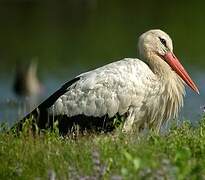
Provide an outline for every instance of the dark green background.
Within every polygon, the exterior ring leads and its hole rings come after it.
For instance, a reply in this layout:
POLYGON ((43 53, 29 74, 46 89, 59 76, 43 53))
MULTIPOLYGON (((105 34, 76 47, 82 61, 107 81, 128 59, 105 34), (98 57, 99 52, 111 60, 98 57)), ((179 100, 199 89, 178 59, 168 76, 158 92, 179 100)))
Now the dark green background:
POLYGON ((155 28, 159 28, 166 31, 172 38, 174 42, 175 52, 184 64, 188 64, 200 67, 204 66, 205 30, 205 1, 173 1, 157 0, 153 1, 115 0, 67 0, 62 1, 12 0, 1 0, 0 5, 0 54, 1 64, 0 69, 6 71, 12 67, 16 61, 29 61, 33 57, 39 57, 40 71, 47 73, 47 71, 57 71, 63 68, 74 71, 76 67, 84 69, 93 68, 99 65, 124 57, 137 57, 137 51, 136 49, 138 36, 144 31, 155 28))

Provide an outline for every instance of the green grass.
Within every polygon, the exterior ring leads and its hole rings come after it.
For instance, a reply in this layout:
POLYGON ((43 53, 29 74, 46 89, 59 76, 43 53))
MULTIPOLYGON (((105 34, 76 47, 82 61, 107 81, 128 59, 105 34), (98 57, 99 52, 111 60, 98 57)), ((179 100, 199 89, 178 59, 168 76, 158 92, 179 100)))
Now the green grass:
POLYGON ((7 132, 1 128, 0 137, 0 179, 48 179, 49 176, 56 176, 57 179, 78 179, 82 178, 93 179, 155 179, 169 179, 205 179, 205 118, 201 122, 197 127, 193 127, 190 123, 185 122, 179 127, 173 126, 168 132, 158 135, 151 132, 138 135, 134 133, 124 134, 118 131, 112 134, 87 135, 82 137, 60 137, 57 132, 45 132, 37 135, 33 135, 25 130, 18 136, 7 132))

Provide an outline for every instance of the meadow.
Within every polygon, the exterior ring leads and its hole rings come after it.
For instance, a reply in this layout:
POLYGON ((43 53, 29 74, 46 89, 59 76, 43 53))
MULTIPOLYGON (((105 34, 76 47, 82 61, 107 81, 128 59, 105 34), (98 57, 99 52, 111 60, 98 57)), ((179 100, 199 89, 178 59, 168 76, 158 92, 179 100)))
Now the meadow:
POLYGON ((205 118, 202 118, 199 124, 194 127, 190 122, 185 121, 180 125, 173 125, 164 132, 157 134, 151 131, 138 134, 134 132, 127 134, 121 132, 120 128, 114 132, 109 134, 99 133, 101 134, 88 134, 83 136, 79 134, 73 134, 65 137, 59 136, 58 129, 42 131, 34 134, 30 131, 29 126, 25 125, 22 132, 18 135, 13 132, 10 132, 5 124, 1 124, 0 141, 0 179, 91 179, 113 179, 117 180, 124 179, 205 179, 205 118))

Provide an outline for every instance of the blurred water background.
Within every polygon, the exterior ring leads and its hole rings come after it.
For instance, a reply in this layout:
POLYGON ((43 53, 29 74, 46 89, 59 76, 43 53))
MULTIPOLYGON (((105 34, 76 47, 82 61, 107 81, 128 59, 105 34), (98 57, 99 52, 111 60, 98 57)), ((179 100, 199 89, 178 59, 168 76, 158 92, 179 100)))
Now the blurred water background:
POLYGON ((18 102, 19 99, 15 96, 12 90, 15 67, 19 62, 24 63, 28 63, 32 58, 37 57, 39 66, 38 73, 41 80, 44 84, 45 91, 41 99, 42 100, 47 97, 64 83, 80 73, 87 71, 116 60, 126 57, 138 57, 137 48, 137 38, 141 33, 154 28, 159 28, 167 32, 172 38, 174 42, 175 53, 181 61, 198 85, 200 90, 200 96, 194 93, 187 87, 187 95, 185 99, 185 105, 181 115, 181 119, 190 119, 196 121, 201 118, 202 112, 201 108, 205 103, 205 15, 205 1, 181 1, 173 0, 169 2, 161 0, 150 1, 132 0, 52 0, 48 1, 38 0, 1 0, 0 3, 0 121, 6 121, 13 122, 28 111, 18 102))

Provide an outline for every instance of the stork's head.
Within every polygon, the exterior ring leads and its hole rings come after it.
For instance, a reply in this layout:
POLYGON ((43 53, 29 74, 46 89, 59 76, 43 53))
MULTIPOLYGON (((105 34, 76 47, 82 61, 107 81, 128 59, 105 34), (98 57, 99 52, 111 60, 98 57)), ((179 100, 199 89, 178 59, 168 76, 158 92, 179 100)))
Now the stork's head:
POLYGON ((141 56, 145 56, 148 54, 146 53, 154 52, 158 54, 164 56, 166 52, 171 51, 172 53, 173 49, 173 46, 172 41, 168 34, 160 30, 151 30, 142 34, 139 39, 139 51, 141 56))
POLYGON ((179 75, 187 85, 192 89, 198 93, 199 93, 199 91, 197 87, 192 80, 188 74, 179 61, 176 57, 173 52, 173 46, 172 41, 168 34, 160 30, 155 29, 157 30, 150 30, 142 34, 139 38, 138 46, 140 55, 144 60, 148 62, 148 63, 151 67, 155 67, 156 71, 164 70, 162 72, 169 73, 165 71, 165 70, 168 66, 179 75))

